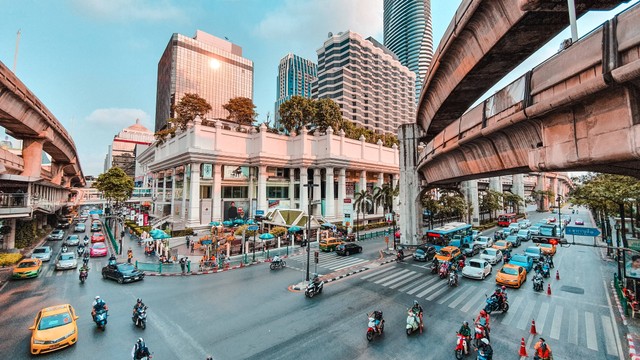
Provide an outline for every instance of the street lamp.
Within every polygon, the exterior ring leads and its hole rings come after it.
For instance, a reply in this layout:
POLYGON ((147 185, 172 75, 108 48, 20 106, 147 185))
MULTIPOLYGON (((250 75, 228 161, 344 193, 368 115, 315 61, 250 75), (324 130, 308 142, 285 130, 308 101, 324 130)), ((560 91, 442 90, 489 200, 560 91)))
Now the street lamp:
POLYGON ((619 222, 616 222, 614 226, 614 227, 616 231, 616 244, 617 248, 616 249, 616 257, 618 272, 618 281, 621 281, 621 266, 620 259, 621 261, 620 246, 620 232, 621 226, 619 222))
POLYGON ((558 205, 557 207, 558 209, 558 223, 560 227, 560 232, 562 229, 561 212, 561 202, 562 196, 560 195, 558 195, 556 200, 558 205))
POLYGON ((306 237, 307 245, 307 260, 306 277, 306 281, 310 281, 309 271, 310 273, 310 240, 311 222, 312 200, 312 191, 313 187, 319 186, 319 184, 315 184, 310 181, 306 184, 303 184, 304 187, 307 187, 308 193, 308 208, 307 231, 306 237))

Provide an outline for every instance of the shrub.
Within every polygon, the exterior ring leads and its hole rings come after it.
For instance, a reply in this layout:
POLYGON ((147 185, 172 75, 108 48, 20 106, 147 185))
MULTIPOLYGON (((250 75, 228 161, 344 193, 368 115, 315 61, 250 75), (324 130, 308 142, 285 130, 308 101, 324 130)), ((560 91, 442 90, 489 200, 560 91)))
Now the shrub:
POLYGON ((286 234, 287 230, 285 227, 278 226, 271 229, 270 233, 276 237, 283 236, 286 234))
POLYGON ((252 236, 257 233, 255 232, 257 231, 250 231, 245 229, 249 228, 247 227, 250 226, 246 224, 238 227, 236 229, 234 233, 236 235, 242 235, 242 232, 245 230, 247 231, 245 233, 246 236, 252 236))
POLYGON ((8 265, 12 265, 16 263, 22 259, 22 254, 18 253, 0 253, 0 266, 4 267, 8 265))
POLYGON ((16 221, 15 246, 16 248, 21 249, 29 246, 33 243, 36 238, 37 234, 36 229, 36 222, 32 220, 26 221, 21 221, 16 221))

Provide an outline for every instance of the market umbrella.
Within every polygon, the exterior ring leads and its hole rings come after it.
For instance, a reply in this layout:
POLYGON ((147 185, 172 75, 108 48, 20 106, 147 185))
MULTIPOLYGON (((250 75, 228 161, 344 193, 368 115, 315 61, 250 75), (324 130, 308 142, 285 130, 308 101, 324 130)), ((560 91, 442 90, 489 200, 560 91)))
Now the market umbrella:
POLYGON ((335 225, 329 222, 326 222, 320 225, 324 228, 333 228, 334 226, 335 225))
POLYGON ((242 225, 244 224, 244 220, 242 219, 235 219, 233 223, 235 224, 242 225))
POLYGON ((233 226, 233 222, 231 221, 225 221, 224 220, 223 225, 229 227, 233 226))
POLYGON ((149 232, 149 235, 153 236, 154 234, 158 234, 158 233, 162 232, 162 231, 156 228, 155 228, 153 230, 152 228, 149 232))
POLYGON ((208 224, 211 226, 216 226, 216 227, 220 225, 220 222, 216 221, 213 221, 208 224))
POLYGON ((270 233, 265 233, 263 234, 262 234, 258 237, 262 240, 270 240, 275 238, 275 236, 270 233))
POLYGON ((297 226, 291 226, 288 230, 288 232, 297 232, 302 230, 303 229, 297 226))
POLYGON ((246 224, 252 225, 256 223, 254 219, 248 219, 246 222, 246 224))
POLYGON ((170 236, 166 233, 163 231, 159 231, 151 235, 153 239, 164 239, 172 237, 170 236))

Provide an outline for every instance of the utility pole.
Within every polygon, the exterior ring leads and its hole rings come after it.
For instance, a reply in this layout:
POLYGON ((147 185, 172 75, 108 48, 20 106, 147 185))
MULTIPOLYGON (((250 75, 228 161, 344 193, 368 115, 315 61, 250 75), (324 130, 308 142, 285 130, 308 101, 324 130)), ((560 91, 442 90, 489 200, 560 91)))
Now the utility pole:
POLYGON ((575 0, 567 0, 567 4, 568 8, 570 22, 571 34, 572 43, 573 43, 577 42, 578 38, 577 25, 576 13, 575 0))
POLYGON ((21 32, 20 28, 17 33, 16 40, 16 45, 14 55, 13 69, 12 70, 14 73, 15 75, 16 70, 18 54, 19 50, 19 45, 21 33, 21 32))

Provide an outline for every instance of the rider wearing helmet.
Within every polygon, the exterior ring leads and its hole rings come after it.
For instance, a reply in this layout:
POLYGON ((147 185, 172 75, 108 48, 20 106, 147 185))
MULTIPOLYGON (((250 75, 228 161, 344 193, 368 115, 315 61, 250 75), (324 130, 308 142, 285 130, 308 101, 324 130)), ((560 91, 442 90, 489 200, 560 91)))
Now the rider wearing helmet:
POLYGON ((96 296, 92 305, 92 317, 95 318, 96 313, 99 311, 103 310, 108 311, 108 307, 106 303, 100 296, 96 296))
POLYGON ((480 345, 477 350, 478 350, 480 354, 481 354, 488 360, 492 360, 493 351, 489 341, 487 338, 482 338, 481 341, 480 345))
POLYGON ((490 316, 484 309, 480 311, 480 312, 474 323, 475 324, 479 324, 483 326, 485 330, 485 337, 489 339, 490 325, 490 316))
POLYGON ((416 299, 415 301, 414 299, 413 305, 411 309, 411 311, 419 317, 420 325, 420 333, 422 333, 423 327, 423 309, 416 299))
POLYGON ((138 298, 136 304, 134 304, 133 311, 133 312, 134 317, 137 313, 137 312, 142 310, 146 307, 141 298, 138 298))
POLYGON ((535 355, 534 355, 536 360, 547 360, 551 359, 552 353, 550 347, 546 343, 544 338, 539 338, 539 341, 534 345, 535 355))
POLYGON ((133 349, 132 350, 131 355, 134 360, 139 360, 149 356, 151 354, 150 353, 143 339, 139 338, 134 345, 133 349))
POLYGON ((504 301, 505 300, 501 288, 497 288, 493 294, 492 296, 497 300, 498 304, 498 309, 501 309, 504 301))
MULTIPOLYGON (((466 338, 467 344, 469 343, 471 336, 471 330, 467 321, 463 321, 462 325, 458 333, 466 338)), ((468 354, 468 350, 465 346, 465 354, 468 354)))

